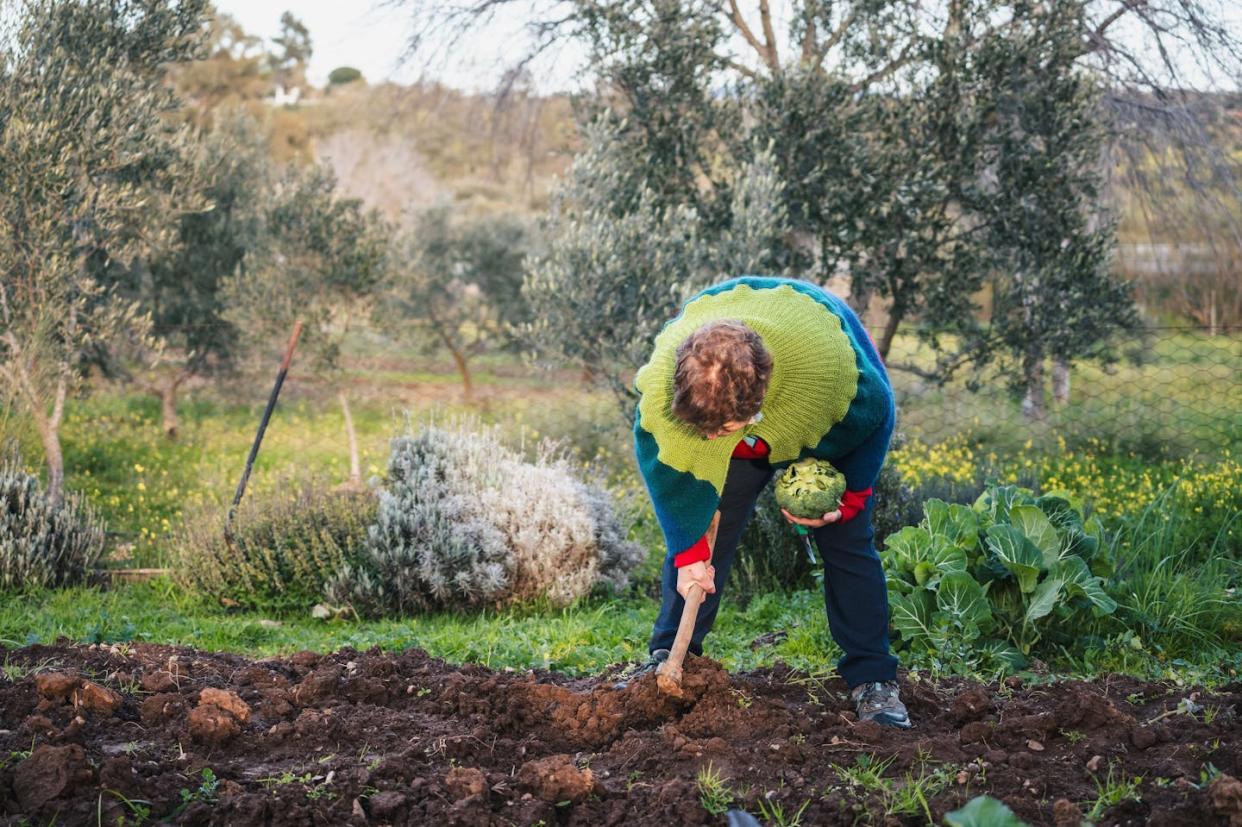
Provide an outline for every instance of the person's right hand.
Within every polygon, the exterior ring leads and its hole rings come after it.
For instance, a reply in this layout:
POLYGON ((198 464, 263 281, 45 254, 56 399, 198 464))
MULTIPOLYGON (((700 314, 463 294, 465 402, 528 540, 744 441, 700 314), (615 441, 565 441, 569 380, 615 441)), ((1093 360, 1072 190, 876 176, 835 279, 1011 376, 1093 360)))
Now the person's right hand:
POLYGON ((687 598, 689 588, 691 584, 696 584, 708 594, 714 593, 716 589, 714 583, 715 571, 708 561, 700 561, 685 566, 678 569, 677 590, 683 599, 687 598))

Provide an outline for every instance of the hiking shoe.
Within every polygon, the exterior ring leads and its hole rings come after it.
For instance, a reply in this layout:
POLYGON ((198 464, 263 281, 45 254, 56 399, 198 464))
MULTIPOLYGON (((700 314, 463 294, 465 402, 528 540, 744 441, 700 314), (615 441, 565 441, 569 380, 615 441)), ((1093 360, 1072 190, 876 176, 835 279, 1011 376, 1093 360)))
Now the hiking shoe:
POLYGON ((912 726, 906 707, 899 698, 899 686, 896 680, 883 682, 868 682, 851 689, 851 696, 854 701, 859 721, 871 720, 881 725, 906 729, 912 726))
POLYGON ((658 649, 651 652, 649 660, 644 663, 630 668, 622 672, 618 681, 614 684, 614 688, 620 690, 624 689, 633 681, 642 676, 652 672, 669 657, 670 649, 658 649))

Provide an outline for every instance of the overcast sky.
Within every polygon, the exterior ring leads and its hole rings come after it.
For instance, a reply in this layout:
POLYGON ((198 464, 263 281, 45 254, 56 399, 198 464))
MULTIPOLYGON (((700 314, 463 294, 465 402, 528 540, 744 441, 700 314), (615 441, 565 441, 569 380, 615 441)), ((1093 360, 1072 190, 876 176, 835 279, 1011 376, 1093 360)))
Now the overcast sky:
MULTIPOLYGON (((399 65, 410 31, 409 12, 368 0, 216 0, 216 7, 238 20, 249 33, 269 39, 279 32, 279 18, 286 9, 302 20, 310 31, 313 48, 309 78, 314 85, 324 86, 329 71, 344 64, 360 69, 368 81, 391 80, 410 83, 423 73, 423 64, 399 65)), ((467 48, 458 49, 450 60, 437 60, 433 73, 447 84, 464 89, 493 89, 507 62, 515 58, 513 45, 520 49, 521 19, 500 20, 472 39, 467 48)), ((538 67, 538 85, 544 92, 573 85, 574 60, 564 55, 555 62, 538 67)))
MULTIPOLYGON (((312 84, 323 86, 330 70, 347 64, 361 70, 368 81, 413 82, 428 68, 424 63, 412 62, 402 67, 400 60, 411 30, 409 12, 377 0, 216 0, 217 8, 239 20, 249 33, 270 38, 278 33, 281 13, 289 9, 308 26, 314 49, 309 74, 312 84)), ((506 67, 522 55, 527 41, 522 34, 521 3, 512 4, 485 29, 474 34, 444 59, 437 59, 430 69, 437 78, 456 88, 478 90, 493 89, 506 67)), ((560 54, 533 67, 536 83, 543 93, 577 87, 574 71, 582 65, 582 53, 567 49, 560 54)), ((1205 0, 1214 14, 1223 16, 1236 33, 1242 25, 1242 3, 1237 0, 1205 0)), ((1236 89, 1236 85, 1218 77, 1213 84, 1186 58, 1181 71, 1194 86, 1222 84, 1236 89)), ((781 17, 784 3, 779 0, 773 3, 775 17, 781 17)), ((784 30, 785 20, 777 20, 777 30, 784 30)), ((408 0, 407 7, 426 0, 408 0)), ((753 4, 742 2, 743 9, 753 4)))

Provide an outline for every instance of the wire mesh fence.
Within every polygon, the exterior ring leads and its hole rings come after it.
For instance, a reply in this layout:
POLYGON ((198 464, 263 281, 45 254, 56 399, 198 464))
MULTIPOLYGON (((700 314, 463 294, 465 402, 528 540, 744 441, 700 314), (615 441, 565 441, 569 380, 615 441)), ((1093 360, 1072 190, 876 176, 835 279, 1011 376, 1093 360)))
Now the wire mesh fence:
POLYGON ((1082 360, 1062 374, 1050 360, 1048 365, 1042 418, 1029 415, 1009 376, 993 370, 975 391, 959 380, 939 386, 898 371, 892 372, 902 430, 909 436, 929 442, 958 438, 1003 452, 1023 451, 1060 442, 1097 444, 1150 456, 1212 454, 1236 450, 1242 442, 1242 328, 1209 335, 1189 325, 1153 328, 1118 345, 1119 360, 1108 365, 1082 360))

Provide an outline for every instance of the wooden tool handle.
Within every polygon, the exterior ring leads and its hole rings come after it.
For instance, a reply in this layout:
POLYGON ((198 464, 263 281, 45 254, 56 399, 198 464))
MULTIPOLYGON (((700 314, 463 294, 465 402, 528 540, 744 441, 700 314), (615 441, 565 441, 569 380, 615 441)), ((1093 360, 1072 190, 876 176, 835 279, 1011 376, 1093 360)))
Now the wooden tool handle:
MULTIPOLYGON (((706 596, 706 592, 696 584, 691 584, 687 591, 677 633, 668 658, 659 670, 679 682, 681 677, 682 667, 693 633, 700 607, 706 596)), ((713 551, 720 517, 720 512, 716 512, 706 534, 709 552, 713 551)))

